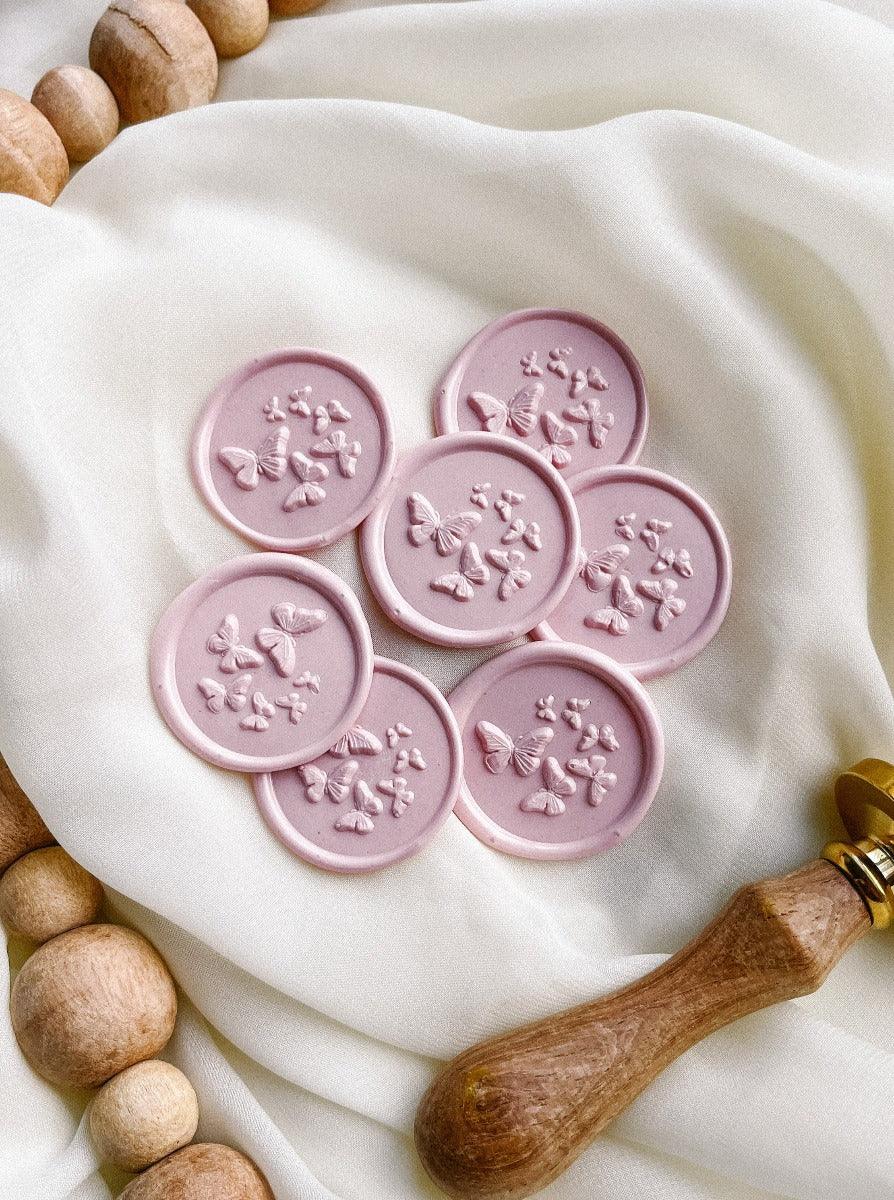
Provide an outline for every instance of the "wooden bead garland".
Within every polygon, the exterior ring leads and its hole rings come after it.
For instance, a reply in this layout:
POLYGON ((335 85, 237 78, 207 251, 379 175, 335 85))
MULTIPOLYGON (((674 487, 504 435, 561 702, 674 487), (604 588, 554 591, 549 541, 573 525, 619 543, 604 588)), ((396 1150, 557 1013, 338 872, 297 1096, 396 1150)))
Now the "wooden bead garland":
POLYGON ((68 160, 62 143, 52 126, 38 109, 14 93, 0 88, 0 192, 13 192, 49 205, 53 203, 69 178, 68 160))
POLYGON ((33 851, 16 861, 0 879, 0 917, 11 931, 39 943, 95 920, 102 903, 103 891, 97 880, 75 862, 61 847, 55 846, 33 851))
POLYGON ((16 781, 4 760, 0 756, 0 872, 4 871, 16 860, 29 851, 54 844, 54 838, 16 781))
POLYGON ((233 58, 243 55, 258 46, 266 34, 269 22, 268 0, 186 0, 189 6, 205 27, 213 43, 218 56, 222 58, 233 58))
POLYGON ((266 1181, 251 1161, 231 1148, 216 1144, 198 1144, 189 1146, 161 1161, 131 1182, 121 1194, 119 1200, 222 1200, 275 1200, 266 1181))
POLYGON ((188 1144, 195 1135, 199 1114, 196 1094, 185 1075, 170 1063, 154 1059, 131 1066, 109 1080, 98 1092, 92 1103, 90 1113, 90 1132, 97 1150, 103 1159, 125 1170, 140 1171, 188 1144))
POLYGON ((113 140, 119 129, 119 110, 113 94, 100 76, 86 67, 75 65, 66 65, 47 72, 36 85, 31 100, 50 122, 61 140, 70 162, 81 163, 89 161, 113 140))

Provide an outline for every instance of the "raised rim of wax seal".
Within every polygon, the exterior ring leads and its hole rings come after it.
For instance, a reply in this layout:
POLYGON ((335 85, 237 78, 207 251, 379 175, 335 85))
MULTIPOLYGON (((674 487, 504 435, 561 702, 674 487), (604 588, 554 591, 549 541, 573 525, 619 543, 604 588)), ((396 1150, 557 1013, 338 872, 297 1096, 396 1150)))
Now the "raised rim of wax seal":
MULTIPOLYGON (((331 545, 358 527, 379 501, 392 476, 396 459, 396 450, 393 421, 383 396, 369 377, 356 365, 343 357, 314 348, 299 347, 276 350, 251 359, 234 370, 218 383, 206 402, 195 424, 191 447, 191 471, 198 490, 209 508, 231 528, 253 543, 272 551, 305 552, 331 545), (292 363, 324 367, 345 377, 363 393, 379 425, 381 453, 372 485, 348 517, 315 533, 292 537, 279 537, 263 532, 237 517, 222 497, 215 483, 211 463, 211 443, 216 424, 224 408, 239 390, 261 372, 271 367, 292 363)), ((328 476, 331 469, 326 463, 335 463, 335 450, 329 458, 311 462, 304 454, 297 457, 309 467, 328 476)), ((334 425, 335 434, 349 444, 346 431, 351 425, 334 425)), ((263 431, 269 433, 281 427, 267 425, 259 431, 258 442, 263 431)), ((324 509, 306 508, 299 511, 315 513, 324 509)), ((289 414, 280 409, 275 415, 284 418, 289 414)), ((309 405, 303 412, 308 418, 311 414, 309 405)))
POLYGON ((364 707, 371 686, 374 657, 370 630, 357 597, 337 575, 313 561, 293 555, 270 553, 256 553, 232 559, 210 570, 180 593, 165 610, 152 633, 149 662, 152 690, 157 705, 169 728, 188 749, 207 761, 225 769, 253 773, 286 769, 300 765, 320 755, 351 727, 364 707), (207 735, 193 720, 181 695, 176 673, 179 638, 196 610, 218 590, 230 584, 257 576, 278 575, 291 579, 316 591, 338 614, 351 639, 356 668, 354 676, 343 688, 344 698, 338 721, 332 721, 312 743, 301 741, 301 724, 295 724, 296 750, 283 754, 245 754, 223 745, 207 735))

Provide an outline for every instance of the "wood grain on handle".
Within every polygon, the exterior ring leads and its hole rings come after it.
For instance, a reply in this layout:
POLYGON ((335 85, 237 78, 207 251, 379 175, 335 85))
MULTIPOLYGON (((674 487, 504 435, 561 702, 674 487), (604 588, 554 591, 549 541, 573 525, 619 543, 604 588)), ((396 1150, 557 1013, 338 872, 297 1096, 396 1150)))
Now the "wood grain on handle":
POLYGON ((664 1067, 701 1039, 744 1014, 817 989, 844 951, 871 928, 869 913, 855 890, 831 863, 819 859, 786 876, 745 886, 696 939, 649 975, 617 993, 476 1046, 455 1059, 436 1080, 419 1105, 415 1133, 418 1151, 431 1177, 449 1196, 464 1200, 521 1200, 556 1178, 664 1067))

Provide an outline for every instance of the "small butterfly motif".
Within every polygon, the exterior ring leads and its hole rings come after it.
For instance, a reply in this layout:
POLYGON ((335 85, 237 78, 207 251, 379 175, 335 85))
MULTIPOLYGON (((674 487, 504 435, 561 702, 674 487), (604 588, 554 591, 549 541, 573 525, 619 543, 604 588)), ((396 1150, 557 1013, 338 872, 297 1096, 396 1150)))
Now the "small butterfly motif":
POLYGON ((672 529, 672 522, 655 518, 652 518, 647 521, 646 526, 641 532, 640 537, 651 551, 656 552, 659 546, 661 535, 672 529))
POLYGON ((300 608, 290 603, 280 603, 271 608, 271 615, 275 623, 275 627, 262 627, 255 635, 256 644, 268 654, 279 674, 284 677, 292 674, 295 666, 295 637, 314 631, 324 624, 327 619, 326 611, 319 609, 300 608))
POLYGON ((286 421, 286 414, 279 406, 279 400, 278 396, 273 396, 262 408, 268 422, 286 421))
POLYGON ((429 540, 433 542, 439 554, 445 557, 456 553, 483 519, 480 512, 466 511, 447 515, 444 519, 422 493, 414 492, 407 499, 410 524, 407 531, 410 542, 417 547, 429 540))
POLYGON ((305 687, 314 694, 319 694, 321 681, 319 675, 308 671, 303 671, 297 678, 293 680, 293 687, 298 688, 305 687))
POLYGON ((302 717, 308 710, 308 704, 301 699, 300 695, 296 692, 291 692, 286 695, 276 698, 274 703, 277 707, 289 710, 289 723, 297 725, 300 721, 302 717))
POLYGON ((393 749, 397 744, 399 739, 412 736, 412 729, 402 722, 398 722, 393 726, 388 728, 386 735, 386 740, 389 747, 393 749))
POLYGON ((554 731, 547 725, 512 738, 492 722, 481 721, 476 724, 475 731, 483 752, 485 767, 492 774, 501 774, 511 764, 519 775, 526 777, 533 773, 540 765, 544 752, 554 736, 554 731))
POLYGON ((524 501, 525 496, 510 489, 504 489, 501 493, 500 500, 496 501, 494 506, 501 519, 508 522, 512 519, 512 515, 513 507, 520 504, 524 501))
POLYGON ((504 551, 491 549, 486 552, 487 560, 502 573, 502 578, 498 588, 498 599, 505 601, 510 599, 519 590, 527 586, 531 581, 532 577, 531 572, 524 568, 526 557, 522 551, 514 549, 504 551))
POLYGON ((616 636, 623 636, 629 632, 630 620, 639 617, 644 611, 644 604, 634 592, 627 576, 622 574, 615 577, 612 585, 611 598, 611 605, 585 617, 584 622, 588 627, 603 629, 616 636))
POLYGON ((661 551, 656 561, 651 568, 652 573, 660 574, 672 569, 683 578, 690 579, 693 574, 693 569, 690 554, 687 549, 674 550, 668 547, 661 551))
POLYGON ((567 378, 569 373, 569 369, 565 360, 572 352, 572 347, 564 347, 551 350, 548 357, 547 369, 563 380, 567 378))
POLYGON ((582 726, 582 720, 581 713, 585 711, 590 705, 589 699, 571 697, 566 701, 566 705, 562 712, 562 717, 570 727, 576 731, 580 730, 582 726))
POLYGON ((503 544, 509 544, 521 539, 534 551, 542 550, 542 541, 540 527, 537 522, 526 523, 522 518, 514 518, 500 539, 503 544))
POLYGON ((537 351, 533 350, 521 358, 520 362, 523 369, 523 374, 530 377, 539 377, 543 375, 543 369, 539 365, 537 361, 537 351))
POLYGON ((572 399, 577 398, 582 392, 586 390, 587 384, 586 374, 582 370, 578 369, 571 374, 570 381, 569 394, 572 399))
POLYGON ((354 725, 331 747, 329 753, 336 757, 345 758, 358 754, 374 756, 382 752, 383 746, 378 737, 370 731, 359 725, 354 725))
POLYGON ((339 831, 351 831, 361 834, 367 834, 374 829, 373 817, 382 813, 383 809, 382 803, 373 793, 367 784, 361 780, 354 784, 353 801, 353 809, 340 815, 334 823, 334 828, 339 831))
POLYGON ((615 525, 618 535, 629 541, 635 540, 635 532, 633 525, 637 518, 636 512, 616 517, 615 525))
POLYGON ((275 714, 275 706, 269 703, 261 691, 255 691, 252 695, 252 713, 243 717, 239 723, 241 728, 249 731, 260 732, 267 730, 270 724, 270 720, 275 714))
POLYGON ((293 451, 288 458, 292 470, 299 481, 298 486, 287 496, 282 505, 284 511, 291 512, 300 507, 317 506, 326 498, 326 492, 320 484, 329 478, 329 470, 323 463, 315 462, 299 451, 293 451))
POLYGON ((600 403, 596 400, 588 399, 577 405, 568 407, 563 410, 563 416, 570 421, 587 425, 589 439, 592 446, 597 449, 603 449, 608 433, 614 427, 615 419, 614 414, 610 412, 602 413, 600 403))
POLYGON ((290 435, 289 427, 283 427, 275 430, 266 438, 256 452, 233 446, 225 447, 219 450, 218 457, 221 463, 233 474, 236 485, 242 489, 250 491, 256 489, 262 476, 274 481, 282 480, 286 467, 285 449, 290 435))
POLYGON ((351 414, 338 400, 332 399, 325 405, 318 405, 313 411, 313 433, 318 436, 325 432, 333 422, 345 423, 351 420, 351 414))
POLYGON ((576 748, 580 752, 586 752, 599 746, 608 751, 613 752, 619 749, 619 744, 612 725, 606 724, 598 727, 594 724, 588 724, 582 733, 576 748))
POLYGON ((298 768, 299 774, 305 789, 305 798, 312 803, 318 803, 325 797, 335 804, 343 802, 349 794, 355 777, 359 769, 359 764, 353 760, 347 760, 336 765, 330 773, 314 764, 307 764, 298 768))
POLYGON ((450 595, 457 601, 468 601, 474 598, 474 589, 472 585, 481 586, 490 580, 490 571, 481 558, 480 552, 475 542, 468 542, 463 547, 460 555, 459 570, 438 577, 429 583, 432 590, 450 595))
POLYGON ((497 434, 504 434, 508 428, 521 437, 529 437, 536 425, 538 412, 544 389, 543 384, 535 383, 519 389, 508 403, 484 392, 472 392, 466 400, 481 422, 482 429, 497 434))
POLYGON ((608 791, 615 787, 618 778, 614 773, 606 771, 606 760, 603 756, 595 755, 585 759, 571 759, 566 763, 568 771, 577 776, 588 780, 588 803, 595 807, 601 803, 608 791))
POLYGON ((659 580, 643 580, 636 586, 640 594, 655 602, 654 626, 658 631, 664 632, 674 618, 680 615, 686 609, 686 600, 676 595, 678 584, 674 579, 664 578, 659 580))
POLYGON ((543 786, 531 795, 523 798, 518 805, 523 812, 539 812, 549 816, 562 815, 566 811, 565 800, 576 792, 576 783, 562 768, 555 757, 547 757, 542 764, 542 776, 543 786))
POLYGON ((406 778, 401 775, 391 779, 380 780, 377 784, 377 789, 385 795, 392 798, 391 810, 393 817, 402 817, 414 800, 414 792, 409 788, 406 778))
POLYGON ((427 764, 421 752, 416 746, 409 750, 400 750, 396 756, 392 769, 396 773, 400 773, 404 771, 408 765, 419 771, 423 771, 427 769, 427 764))
POLYGON ((619 568, 629 558, 630 548, 622 543, 617 543, 599 551, 583 552, 579 574, 591 592, 597 593, 609 587, 619 568))
POLYGON ((553 706, 555 705, 555 696, 551 694, 547 696, 539 699, 535 702, 535 713, 538 719, 555 722, 558 718, 553 706))
POLYGON ((541 422, 546 441, 538 450, 554 467, 560 470, 570 463, 572 455, 568 447, 577 444, 578 436, 573 427, 565 424, 550 410, 542 414, 541 422))
POLYGON ((489 506, 489 499, 486 493, 491 489, 491 483, 473 484, 470 496, 470 502, 480 508, 486 510, 489 506))
POLYGON ((361 454, 362 447, 358 440, 348 441, 345 432, 341 430, 335 430, 324 439, 311 447, 310 453, 317 457, 336 457, 340 474, 347 478, 353 478, 356 474, 357 462, 361 454))
POLYGON ((238 671, 260 667, 263 663, 263 658, 255 651, 239 642, 240 635, 239 622, 235 614, 230 613, 225 615, 216 633, 210 636, 206 644, 207 651, 221 656, 219 667, 220 671, 226 674, 234 674, 238 671))
POLYGON ((309 385, 300 389, 296 389, 291 392, 289 396, 289 410, 294 413, 302 417, 307 417, 311 415, 310 400, 312 389, 309 385))
POLYGON ((221 712, 225 705, 235 712, 241 710, 247 704, 247 691, 252 679, 251 674, 241 674, 234 679, 229 687, 211 678, 207 677, 200 679, 197 686, 207 701, 207 707, 212 713, 217 714, 221 712))

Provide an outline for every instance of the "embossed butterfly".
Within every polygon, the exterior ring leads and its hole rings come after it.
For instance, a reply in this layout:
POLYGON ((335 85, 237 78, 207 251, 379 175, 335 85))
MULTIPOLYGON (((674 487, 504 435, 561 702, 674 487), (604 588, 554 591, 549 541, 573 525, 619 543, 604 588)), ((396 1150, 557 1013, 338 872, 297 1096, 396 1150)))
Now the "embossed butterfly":
POLYGON ((377 736, 367 729, 359 725, 354 725, 331 747, 329 753, 337 757, 346 758, 351 755, 360 754, 374 756, 380 754, 383 749, 382 743, 377 736))
POLYGON ((694 573, 690 554, 687 549, 673 550, 667 546, 659 555, 651 569, 653 573, 660 574, 672 569, 683 578, 690 579, 694 573))
POLYGON ((608 791, 612 789, 617 783, 617 777, 614 773, 606 771, 606 759, 602 756, 595 755, 585 759, 570 759, 567 764, 568 771, 575 775, 588 780, 588 803, 592 806, 597 806, 601 803, 608 791))
POLYGON ((284 511, 291 512, 300 507, 320 505, 327 495, 321 484, 329 477, 329 471, 325 464, 313 461, 298 450, 289 455, 289 463, 293 472, 299 481, 298 486, 287 496, 282 505, 284 511))
POLYGON ((646 526, 641 532, 640 536, 650 550, 654 552, 658 550, 661 536, 672 528, 672 522, 655 518, 651 518, 646 522, 646 526))
POLYGON ((611 605, 585 617, 584 622, 588 627, 603 629, 616 636, 623 636, 629 632, 630 620, 639 617, 644 611, 643 603, 633 590, 627 576, 622 574, 615 577, 612 585, 611 598, 611 605))
POLYGON ((532 574, 523 566, 526 560, 523 552, 517 549, 513 549, 505 551, 491 549, 486 552, 487 560, 503 574, 498 590, 498 596, 500 600, 509 600, 518 590, 527 586, 531 582, 532 574))
POLYGON ((249 731, 260 732, 267 730, 270 724, 270 720, 275 714, 275 707, 269 702, 261 691, 255 691, 252 695, 252 713, 243 717, 239 723, 241 728, 249 731))
POLYGON ((539 407, 544 391, 543 384, 535 383, 519 389, 508 403, 484 392, 474 392, 469 395, 467 401, 482 423, 482 428, 492 433, 503 434, 508 427, 521 437, 528 437, 536 426, 539 407))
POLYGON ((335 822, 335 829, 339 831, 352 831, 362 834, 370 833, 374 828, 372 817, 382 814, 383 804, 373 793, 367 784, 361 780, 354 784, 353 809, 340 815, 335 822))
POLYGON ((307 764, 298 768, 299 775, 305 788, 305 798, 312 803, 319 803, 324 797, 337 804, 342 802, 350 795, 351 787, 359 769, 359 764, 354 760, 347 760, 336 765, 330 773, 313 764, 307 764))
POLYGON ((554 757, 547 757, 542 764, 542 776, 543 786, 532 794, 523 798, 518 805, 523 812, 539 812, 549 816, 562 815, 566 811, 565 800, 576 792, 576 783, 563 769, 554 757))
POLYGON ((290 723, 297 725, 303 716, 308 710, 308 704, 301 699, 300 695, 295 691, 283 696, 277 697, 274 702, 277 707, 288 710, 290 723))
POLYGON ((554 732, 548 725, 522 734, 514 740, 494 723, 481 721, 476 724, 476 735, 484 753, 485 766, 491 774, 500 774, 511 764, 520 776, 529 776, 539 767, 546 748, 553 739, 554 732))
POLYGON ((220 671, 226 674, 233 674, 237 671, 260 667, 263 663, 263 658, 254 650, 240 642, 239 621, 235 614, 230 613, 225 615, 216 633, 210 636, 206 644, 207 650, 222 657, 219 666, 220 671))
POLYGON ((509 489, 504 489, 501 493, 501 498, 493 504, 501 519, 507 522, 511 521, 512 517, 513 507, 522 503, 525 499, 525 495, 509 489))
POLYGON ((635 532, 633 525, 637 518, 636 513, 630 513, 616 518, 615 524, 618 535, 629 541, 635 540, 635 532))
POLYGON ((336 459, 339 471, 343 477, 352 478, 356 475, 357 462, 361 454, 361 443, 356 440, 348 441, 345 432, 341 430, 335 430, 320 442, 311 447, 311 454, 317 457, 332 457, 336 459))
POLYGON ((613 727, 608 723, 598 727, 594 724, 588 724, 581 734, 577 747, 577 752, 586 752, 599 746, 608 751, 613 752, 619 749, 619 743, 613 727))
POLYGON ((618 543, 609 546, 605 549, 588 553, 584 552, 579 573, 591 592, 597 593, 609 587, 619 568, 629 558, 630 548, 622 543, 618 543))
POLYGON ((256 452, 238 447, 225 447, 219 450, 218 458, 233 474, 236 485, 244 490, 254 490, 258 485, 262 475, 271 480, 278 481, 282 479, 286 468, 285 451, 290 432, 288 427, 281 427, 270 433, 256 452))
POLYGON ((467 542, 462 549, 459 562, 459 570, 438 577, 429 583, 432 590, 450 595, 458 601, 470 601, 474 595, 474 589, 472 585, 481 586, 490 580, 490 570, 483 561, 477 545, 473 542, 467 542))
POLYGON ((566 407, 563 411, 563 416, 573 422, 586 424, 590 443, 595 449, 603 449, 608 433, 613 428, 615 421, 614 414, 610 412, 602 413, 599 401, 590 399, 574 406, 566 407))
POLYGON ((441 556, 448 556, 457 552, 483 518, 480 512, 465 511, 447 515, 444 519, 422 493, 414 492, 407 499, 410 523, 408 530, 408 538, 414 546, 420 546, 428 540, 432 541, 441 556))
POLYGON ((386 739, 389 747, 394 748, 400 739, 412 736, 412 729, 402 722, 398 722, 393 726, 389 727, 386 733, 386 739))
POLYGON ((256 644, 268 654, 280 676, 287 676, 293 673, 295 666, 295 637, 311 632, 319 628, 327 619, 327 613, 320 609, 300 608, 291 603, 279 603, 271 608, 271 615, 275 623, 275 627, 262 627, 255 635, 256 644))
POLYGON ((574 428, 563 423, 554 413, 548 411, 542 414, 541 422, 546 441, 539 449, 540 453, 555 467, 560 470, 571 462, 571 452, 569 448, 575 445, 578 440, 578 436, 574 428))
POLYGON ((414 747, 410 750, 400 750, 396 756, 392 768, 395 773, 400 773, 404 771, 408 765, 419 771, 423 771, 427 769, 427 764, 421 752, 418 747, 414 747))
POLYGON ((311 411, 309 402, 312 394, 312 389, 309 385, 300 389, 296 389, 291 392, 289 396, 289 407, 290 411, 302 417, 306 417, 310 415, 311 411))
POLYGON ((351 413, 337 400, 331 400, 325 405, 318 405, 313 411, 313 433, 318 436, 326 431, 332 422, 347 422, 351 420, 351 413))
POLYGON ((378 790, 392 798, 391 812, 394 817, 402 817, 415 798, 413 791, 409 787, 407 781, 403 776, 398 776, 392 779, 380 780, 377 785, 378 790))
POLYGON ((247 702, 247 691, 253 677, 246 673, 236 677, 228 687, 214 679, 207 677, 200 679, 197 686, 202 693, 206 700, 208 709, 213 713, 217 714, 221 712, 225 705, 235 712, 244 708, 247 702))
POLYGON ((644 596, 655 603, 654 626, 661 632, 665 631, 673 619, 680 615, 686 609, 686 602, 683 598, 676 595, 678 584, 674 579, 664 578, 660 580, 642 580, 637 586, 637 590, 644 596))
POLYGON ((537 551, 542 549, 542 540, 540 527, 537 522, 526 522, 521 518, 514 518, 504 532, 501 538, 502 544, 510 544, 520 539, 524 540, 525 544, 532 550, 537 551))

